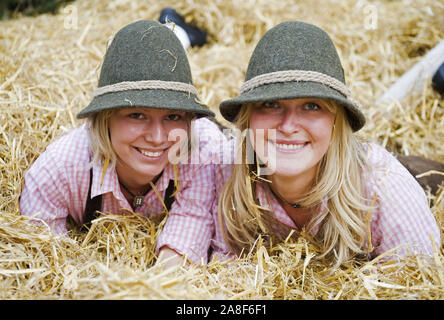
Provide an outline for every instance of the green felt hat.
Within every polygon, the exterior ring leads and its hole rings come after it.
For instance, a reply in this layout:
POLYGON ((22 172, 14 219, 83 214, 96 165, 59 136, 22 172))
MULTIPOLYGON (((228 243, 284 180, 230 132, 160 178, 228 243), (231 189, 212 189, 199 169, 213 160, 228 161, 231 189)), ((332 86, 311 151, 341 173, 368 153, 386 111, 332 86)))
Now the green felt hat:
POLYGON ((123 107, 142 107, 177 110, 191 112, 199 116, 214 116, 214 113, 199 101, 197 89, 193 86, 191 72, 186 53, 178 38, 170 29, 156 21, 141 20, 130 24, 118 31, 106 52, 102 66, 98 85, 91 103, 78 114, 76 118, 85 118, 92 114, 105 110, 123 107))
POLYGON ((361 129, 365 123, 365 118, 357 102, 350 98, 350 93, 345 84, 344 72, 336 49, 328 34, 316 26, 306 23, 293 21, 281 23, 268 31, 258 43, 251 57, 246 74, 245 82, 240 89, 240 94, 236 98, 223 101, 220 105, 220 111, 223 117, 229 121, 233 122, 238 114, 242 105, 247 103, 299 98, 316 98, 333 100, 344 106, 350 125, 354 131, 361 129))

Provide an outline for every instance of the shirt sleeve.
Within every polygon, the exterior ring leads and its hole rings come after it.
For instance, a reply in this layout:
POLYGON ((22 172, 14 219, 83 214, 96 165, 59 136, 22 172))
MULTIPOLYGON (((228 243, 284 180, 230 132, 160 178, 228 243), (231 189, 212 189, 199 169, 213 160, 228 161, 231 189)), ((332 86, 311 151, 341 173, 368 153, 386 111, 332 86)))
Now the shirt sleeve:
POLYGON ((167 221, 157 241, 157 254, 164 245, 183 255, 196 264, 206 264, 208 260, 208 252, 214 231, 214 227, 210 210, 215 199, 214 186, 214 174, 213 166, 209 165, 196 166, 192 177, 180 191, 171 207, 167 221))
POLYGON ((434 251, 433 240, 438 251, 440 247, 440 231, 434 216, 430 209, 424 190, 410 173, 390 154, 386 150, 377 150, 382 154, 380 158, 384 168, 377 169, 373 174, 374 182, 371 193, 376 196, 376 205, 371 220, 371 233, 374 250, 371 254, 372 258, 398 246, 396 253, 402 256, 419 253, 432 255, 434 251))
POLYGON ((197 264, 206 264, 208 260, 208 253, 215 230, 212 213, 213 204, 216 200, 215 191, 214 161, 220 144, 226 138, 216 124, 205 118, 194 120, 192 129, 199 147, 193 149, 190 163, 181 167, 178 171, 183 171, 181 177, 186 181, 179 181, 179 184, 184 184, 171 207, 168 218, 157 242, 157 254, 162 246, 167 246, 182 255, 186 255, 188 259, 197 264))
POLYGON ((43 221, 52 229, 55 234, 63 234, 67 233, 66 223, 66 219, 68 215, 68 206, 67 208, 69 189, 66 177, 57 165, 56 161, 51 156, 50 151, 43 152, 39 157, 25 174, 24 184, 20 198, 20 213, 25 216, 30 216, 32 222, 43 221))

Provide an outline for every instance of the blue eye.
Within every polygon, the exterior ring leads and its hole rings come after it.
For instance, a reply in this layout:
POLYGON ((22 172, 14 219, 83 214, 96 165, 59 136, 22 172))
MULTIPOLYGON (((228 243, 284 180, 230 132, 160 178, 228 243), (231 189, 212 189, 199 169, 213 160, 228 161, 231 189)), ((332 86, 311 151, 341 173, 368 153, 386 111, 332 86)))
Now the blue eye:
POLYGON ((317 104, 313 102, 309 102, 304 105, 304 109, 307 110, 321 110, 321 107, 317 104))
POLYGON ((134 119, 144 119, 145 115, 144 117, 144 114, 140 113, 131 113, 127 116, 134 119))
POLYGON ((278 102, 274 101, 267 101, 262 103, 262 107, 270 109, 273 109, 279 107, 279 106, 278 102))
POLYGON ((166 116, 167 120, 174 121, 178 121, 182 119, 182 116, 178 114, 170 114, 166 116))

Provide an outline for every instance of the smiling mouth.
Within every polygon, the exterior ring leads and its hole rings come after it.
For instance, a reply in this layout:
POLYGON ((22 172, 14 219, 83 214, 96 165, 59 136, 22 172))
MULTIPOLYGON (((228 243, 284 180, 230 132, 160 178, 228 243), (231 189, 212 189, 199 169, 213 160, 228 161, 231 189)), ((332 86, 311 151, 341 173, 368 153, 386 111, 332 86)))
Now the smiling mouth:
POLYGON ((277 148, 288 151, 294 151, 299 150, 303 148, 310 143, 308 142, 303 143, 292 144, 286 143, 274 143, 277 148))
POLYGON ((165 151, 166 150, 156 151, 151 151, 145 150, 138 148, 136 148, 140 153, 147 157, 153 158, 157 158, 161 156, 165 151))
POLYGON ((281 149, 288 150, 298 150, 303 148, 306 144, 307 143, 301 144, 280 144, 276 143, 276 146, 281 149))

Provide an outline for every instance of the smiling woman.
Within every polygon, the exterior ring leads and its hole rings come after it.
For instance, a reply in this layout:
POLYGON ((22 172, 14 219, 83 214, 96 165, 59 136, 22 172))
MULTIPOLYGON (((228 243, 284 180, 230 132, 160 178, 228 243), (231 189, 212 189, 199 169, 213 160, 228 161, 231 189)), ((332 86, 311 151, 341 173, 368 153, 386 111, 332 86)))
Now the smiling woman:
POLYGON ((179 153, 178 141, 169 140, 169 133, 173 130, 182 130, 186 132, 188 125, 186 113, 183 111, 178 111, 157 109, 131 108, 124 108, 114 112, 109 121, 110 138, 113 149, 118 156, 119 160, 116 165, 116 169, 119 176, 119 180, 121 184, 132 190, 139 190, 143 192, 143 188, 146 187, 146 181, 151 181, 162 172, 169 162, 168 152, 179 153))
POLYGON ((360 139, 355 133, 365 125, 365 119, 358 103, 353 100, 345 84, 344 72, 335 47, 329 36, 316 26, 301 22, 284 22, 269 30, 258 43, 251 57, 246 74, 246 82, 242 85, 239 96, 221 103, 220 110, 225 119, 234 123, 241 132, 248 132, 237 140, 228 141, 222 150, 242 150, 243 163, 227 163, 217 168, 215 174, 216 192, 219 196, 218 205, 213 206, 213 217, 216 229, 212 243, 214 255, 220 258, 232 257, 250 252, 261 235, 262 240, 275 245, 291 236, 296 237, 303 233, 319 247, 322 253, 318 256, 338 266, 356 257, 374 258, 393 249, 390 256, 414 254, 433 254, 434 247, 439 248, 441 242, 439 228, 429 208, 425 193, 413 177, 393 156, 380 146, 360 139), (253 153, 253 162, 246 159, 253 153))
POLYGON ((87 224, 100 212, 118 214, 136 213, 146 217, 168 211, 168 218, 158 239, 157 253, 180 256, 185 255, 193 262, 206 261, 207 252, 193 250, 197 243, 210 243, 211 232, 200 232, 212 223, 208 211, 214 199, 213 171, 210 165, 214 146, 224 137, 216 125, 205 117, 215 115, 199 102, 196 89, 192 84, 191 72, 185 52, 180 42, 170 29, 154 21, 137 21, 121 29, 115 36, 106 53, 102 66, 98 87, 90 104, 78 114, 77 118, 87 118, 86 123, 54 141, 27 171, 20 200, 20 210, 22 215, 32 216, 34 220, 45 223, 57 234, 67 234, 66 220, 69 215, 79 226, 87 224), (194 163, 171 161, 180 156, 183 146, 189 151, 197 153, 194 163), (191 132, 198 137, 198 144, 192 147, 188 140, 191 132))
MULTIPOLYGON (((269 101, 261 103, 254 103, 251 107, 249 122, 254 135, 250 135, 250 141, 260 160, 275 170, 272 179, 276 179, 301 175, 306 178, 298 181, 293 180, 295 185, 307 185, 312 180, 316 170, 316 166, 329 147, 334 121, 334 114, 330 112, 325 102, 314 99, 302 99, 300 100, 289 100, 269 101), (265 140, 261 139, 261 135, 255 134, 259 129, 269 133, 274 132, 274 137, 270 139, 269 135, 265 135, 265 140), (261 146, 267 146, 264 153, 261 146)), ((297 193, 292 195, 297 198, 297 193)))

